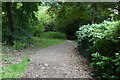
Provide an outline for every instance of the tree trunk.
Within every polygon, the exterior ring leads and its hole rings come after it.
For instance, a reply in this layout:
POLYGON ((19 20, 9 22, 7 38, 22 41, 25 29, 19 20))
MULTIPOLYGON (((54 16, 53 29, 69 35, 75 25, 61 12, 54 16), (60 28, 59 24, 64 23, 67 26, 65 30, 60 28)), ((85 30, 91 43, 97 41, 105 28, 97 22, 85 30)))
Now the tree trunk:
POLYGON ((11 33, 8 37, 8 44, 9 42, 12 46, 13 44, 13 39, 14 39, 12 35, 13 35, 14 31, 14 23, 13 18, 12 7, 12 3, 10 2, 6 2, 7 15, 8 19, 8 27, 10 31, 12 34, 11 33))
POLYGON ((96 4, 97 5, 96 3, 91 3, 93 11, 92 9, 92 21, 91 19, 92 24, 96 23, 96 18, 97 8, 96 4))
MULTIPOLYGON (((118 14, 120 14, 120 2, 119 0, 118 7, 118 14)), ((118 20, 120 20, 120 15, 118 15, 118 20)))

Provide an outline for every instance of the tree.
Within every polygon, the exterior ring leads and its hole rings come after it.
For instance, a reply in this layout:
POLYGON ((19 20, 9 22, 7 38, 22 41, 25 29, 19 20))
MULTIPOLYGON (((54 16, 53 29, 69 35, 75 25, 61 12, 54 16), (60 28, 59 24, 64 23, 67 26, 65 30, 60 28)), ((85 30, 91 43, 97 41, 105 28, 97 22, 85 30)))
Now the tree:
MULTIPOLYGON (((119 19, 118 15, 114 14, 114 10, 118 5, 118 3, 84 3, 80 2, 82 3, 77 3, 73 2, 67 3, 63 2, 65 3, 56 3, 56 7, 54 2, 53 5, 48 9, 48 13, 53 17, 55 21, 54 21, 56 25, 58 30, 63 30, 61 31, 67 32, 67 31, 69 32, 71 31, 72 34, 76 34, 75 33, 76 31, 79 27, 79 25, 83 25, 96 23, 100 23, 105 20, 112 20, 110 19, 114 18, 114 20, 119 19), (69 27, 71 26, 71 28, 69 27), (74 28, 72 28, 73 26, 74 28), (69 29, 73 29, 71 30, 69 29), (74 32, 73 30, 74 29, 74 32)), ((71 36, 71 35, 67 35, 70 36, 71 36)), ((68 34, 70 33, 66 33, 68 34)), ((72 35, 73 36, 75 35, 72 35)))
POLYGON ((8 22, 8 26, 11 33, 8 37, 9 38, 8 41, 9 39, 8 43, 9 41, 12 45, 13 44, 12 40, 14 39, 12 35, 14 32, 14 24, 13 17, 12 4, 11 2, 7 2, 6 5, 7 10, 6 8, 7 12, 8 22))
POLYGON ((14 3, 9 2, 5 2, 5 4, 4 2, 2 6, 3 8, 2 12, 3 18, 2 22, 3 24, 3 32, 2 37, 3 35, 3 41, 7 41, 8 43, 13 44, 14 41, 17 40, 23 42, 27 42, 29 38, 30 39, 31 38, 32 28, 31 30, 32 24, 35 21, 33 20, 37 20, 36 15, 35 17, 35 12, 38 11, 38 5, 39 7, 40 3, 33 3, 27 2, 29 3, 23 2, 12 2, 14 3), (7 20, 6 18, 7 16, 7 20))

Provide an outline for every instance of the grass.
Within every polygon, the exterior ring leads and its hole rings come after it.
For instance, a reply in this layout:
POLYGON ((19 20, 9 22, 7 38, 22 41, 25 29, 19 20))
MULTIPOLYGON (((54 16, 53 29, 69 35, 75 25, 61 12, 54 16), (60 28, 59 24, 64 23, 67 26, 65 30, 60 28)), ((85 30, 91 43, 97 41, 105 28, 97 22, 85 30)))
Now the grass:
POLYGON ((65 41, 61 39, 50 38, 46 38, 34 37, 32 41, 31 42, 34 47, 39 48, 46 48, 50 46, 58 44, 65 43, 65 41))
POLYGON ((2 78, 17 78, 21 77, 26 70, 28 62, 30 62, 30 59, 27 59, 19 63, 5 66, 3 66, 2 73, 2 78))

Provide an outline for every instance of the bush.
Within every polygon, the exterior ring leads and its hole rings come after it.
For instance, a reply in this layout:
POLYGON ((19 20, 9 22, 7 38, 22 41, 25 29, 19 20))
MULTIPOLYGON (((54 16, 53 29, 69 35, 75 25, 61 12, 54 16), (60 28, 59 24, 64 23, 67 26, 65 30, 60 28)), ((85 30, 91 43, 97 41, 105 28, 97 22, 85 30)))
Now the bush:
POLYGON ((118 38, 120 35, 119 30, 120 32, 120 21, 116 21, 115 23, 115 21, 111 22, 107 21, 104 21, 104 22, 100 24, 96 24, 88 25, 81 26, 77 32, 77 36, 79 40, 79 41, 87 39, 91 39, 91 41, 95 41, 97 39, 103 39, 104 38, 108 40, 113 40, 111 41, 115 42, 119 41, 115 39, 119 39, 118 38), (112 34, 115 33, 117 34, 112 34))
POLYGON ((46 32, 42 34, 41 37, 46 38, 55 38, 62 39, 66 39, 66 35, 64 33, 56 32, 46 32))
POLYGON ((13 46, 16 50, 20 50, 26 47, 28 45, 26 43, 18 41, 14 41, 14 45, 13 46))
POLYGON ((33 36, 37 37, 41 37, 40 36, 44 31, 44 26, 38 25, 36 26, 31 27, 33 28, 33 36))
POLYGON ((102 22, 104 23, 99 24, 85 25, 79 28, 79 29, 76 33, 77 36, 79 41, 79 45, 80 47, 82 42, 83 44, 83 41, 86 41, 90 43, 90 46, 89 44, 86 50, 88 50, 88 48, 91 53, 95 53, 91 55, 93 56, 93 62, 91 63, 91 67, 94 69, 93 76, 99 79, 109 80, 110 79, 117 80, 115 79, 120 79, 119 74, 120 76, 120 21, 112 21, 114 22, 106 21, 102 22))
POLYGON ((119 77, 120 73, 120 53, 116 53, 115 52, 114 57, 109 57, 103 56, 98 53, 94 53, 93 55, 92 53, 93 58, 93 62, 89 65, 93 68, 94 68, 94 71, 93 76, 94 76, 99 79, 112 80, 110 79, 117 80, 115 79, 120 79, 120 75, 119 77))
POLYGON ((91 47, 88 48, 91 49, 92 53, 98 52, 104 55, 108 55, 112 56, 112 52, 113 53, 119 52, 120 48, 120 42, 119 37, 120 39, 120 32, 119 34, 120 30, 120 21, 113 22, 105 21, 103 23, 99 24, 85 25, 79 28, 79 32, 78 30, 76 33, 80 44, 83 40, 88 40, 90 44, 91 43, 92 44, 91 47))

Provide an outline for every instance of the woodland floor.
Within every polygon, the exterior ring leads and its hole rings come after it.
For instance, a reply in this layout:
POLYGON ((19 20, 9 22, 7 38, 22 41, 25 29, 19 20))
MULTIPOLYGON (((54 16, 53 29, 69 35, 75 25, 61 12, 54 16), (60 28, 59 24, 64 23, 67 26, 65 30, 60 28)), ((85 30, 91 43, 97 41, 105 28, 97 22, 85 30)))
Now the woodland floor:
POLYGON ((23 77, 28 78, 91 78, 91 74, 90 76, 91 71, 88 67, 88 63, 86 59, 81 56, 80 55, 77 50, 77 44, 76 42, 67 40, 66 43, 56 45, 48 47, 48 48, 41 49, 37 51, 37 53, 30 56, 31 61, 32 60, 28 65, 27 71, 25 72, 23 77))

